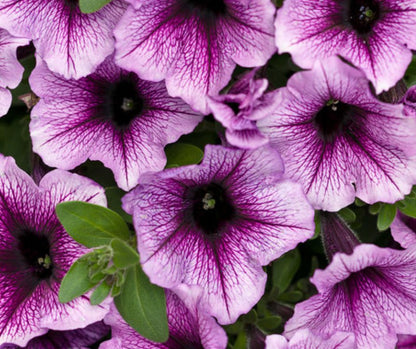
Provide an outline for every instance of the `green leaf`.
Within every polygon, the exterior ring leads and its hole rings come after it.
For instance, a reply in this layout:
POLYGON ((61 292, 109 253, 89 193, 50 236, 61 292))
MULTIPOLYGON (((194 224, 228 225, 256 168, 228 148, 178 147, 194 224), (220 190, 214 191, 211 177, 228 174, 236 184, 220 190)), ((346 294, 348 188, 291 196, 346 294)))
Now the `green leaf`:
POLYGON ((265 332, 270 333, 274 332, 281 324, 282 323, 282 319, 281 317, 276 315, 277 316, 269 316, 259 320, 257 324, 258 327, 265 332))
POLYGON ((126 268, 139 262, 139 256, 136 250, 135 250, 129 245, 123 241, 119 239, 112 239, 110 246, 113 250, 113 262, 116 267, 121 269, 126 268))
POLYGON ((300 266, 301 260, 300 254, 298 250, 294 249, 286 253, 274 262, 273 261, 272 278, 273 286, 278 288, 279 292, 282 293, 287 289, 300 266))
POLYGON ((68 233, 78 242, 90 248, 106 245, 110 244, 113 238, 119 238, 123 240, 128 240, 130 235, 128 227, 122 218, 116 213, 104 207, 84 202, 76 201, 64 202, 57 205, 55 210, 60 221, 68 233))
POLYGON ((296 291, 290 291, 282 294, 277 298, 281 301, 291 303, 293 304, 299 302, 303 297, 303 293, 300 291, 294 290, 296 291))
POLYGON ((352 223, 355 222, 356 218, 356 215, 354 211, 349 208, 346 207, 342 209, 337 213, 348 223, 352 223))
POLYGON ((415 218, 416 218, 416 199, 408 198, 407 197, 402 201, 400 202, 399 209, 402 213, 410 217, 415 218))
POLYGON ((112 1, 110 0, 79 0, 79 6, 82 13, 91 13, 95 12, 99 10, 106 5, 112 1))
POLYGON ((382 207, 382 203, 378 202, 375 203, 369 206, 369 213, 373 215, 375 215, 379 213, 382 207))
POLYGON ((180 143, 176 143, 174 144, 170 144, 165 147, 165 151, 167 158, 167 163, 166 167, 170 167, 174 164, 181 166, 195 164, 199 163, 203 157, 203 151, 199 148, 195 146, 190 144, 180 143))
POLYGON ((114 298, 115 305, 123 318, 128 324, 144 337, 156 342, 163 342, 167 340, 169 335, 167 319, 165 294, 163 289, 151 283, 142 270, 139 264, 128 268, 126 272, 126 279, 121 291, 120 295, 114 298))
POLYGON ((83 256, 74 262, 64 277, 61 283, 58 296, 60 303, 66 303, 82 295, 94 287, 99 282, 91 282, 88 275, 89 273, 89 263, 88 258, 95 252, 91 252, 83 256))
POLYGON ((395 217, 397 209, 396 205, 386 204, 384 204, 381 208, 377 218, 377 227, 379 231, 383 231, 389 228, 395 217))
POLYGON ((90 304, 93 305, 97 305, 104 301, 104 300, 109 294, 111 290, 112 286, 110 285, 104 280, 94 291, 91 295, 90 300, 90 304))

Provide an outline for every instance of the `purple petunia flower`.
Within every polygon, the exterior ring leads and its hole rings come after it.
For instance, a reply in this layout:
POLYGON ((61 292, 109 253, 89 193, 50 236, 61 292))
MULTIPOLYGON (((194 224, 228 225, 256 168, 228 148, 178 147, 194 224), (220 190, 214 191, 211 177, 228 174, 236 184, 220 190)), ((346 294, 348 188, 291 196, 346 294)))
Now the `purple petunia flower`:
POLYGON ((226 138, 229 143, 234 146, 245 149, 255 148, 263 145, 267 143, 268 139, 258 131, 256 121, 264 117, 274 109, 274 93, 264 93, 268 85, 267 79, 255 79, 256 70, 251 70, 242 77, 230 90, 227 94, 209 97, 207 101, 209 108, 213 115, 226 129, 226 138))
POLYGON ((7 114, 12 101, 12 96, 10 92, 6 87, 15 88, 21 81, 24 69, 19 63, 16 56, 16 48, 28 44, 29 40, 22 38, 18 38, 11 36, 5 29, 0 29, 0 116, 7 114))
POLYGON ((304 68, 311 68, 316 60, 323 59, 336 55, 340 55, 364 71, 369 80, 374 84, 377 93, 390 88, 403 76, 407 67, 411 61, 412 55, 411 50, 416 49, 416 1, 410 0, 286 0, 277 14, 276 23, 276 43, 280 53, 289 52, 297 64, 304 68))
POLYGON ((285 336, 290 338, 300 329, 308 329, 313 333, 324 338, 331 336, 337 331, 351 332, 355 335, 357 348, 387 349, 395 347, 398 333, 416 334, 416 246, 410 247, 406 250, 402 251, 379 247, 367 244, 360 244, 354 235, 342 220, 334 214, 324 212, 321 217, 323 239, 325 248, 331 261, 330 265, 324 270, 317 270, 311 280, 316 286, 319 293, 307 300, 296 305, 294 315, 285 325, 285 336))
POLYGON ((269 0, 160 0, 156 1, 128 0, 131 4, 115 30, 116 44, 116 62, 126 69, 136 72, 141 78, 154 81, 165 80, 170 95, 181 97, 197 110, 207 114, 206 95, 215 95, 226 85, 236 64, 246 67, 263 66, 275 51, 273 22, 275 8, 269 0))
MULTIPOLYGON (((29 349, 88 349, 90 345, 95 343, 109 333, 110 327, 106 325, 102 322, 97 322, 86 327, 78 329, 65 331, 55 331, 51 330, 39 337, 36 337, 29 341, 24 348, 29 349)), ((18 349, 22 347, 13 344, 4 344, 0 345, 0 349, 18 349)))
POLYGON ((58 292, 61 280, 74 261, 89 250, 74 241, 65 231, 55 215, 55 207, 57 203, 64 201, 79 200, 102 205, 106 205, 106 199, 102 188, 89 179, 60 170, 55 170, 45 175, 37 187, 30 177, 16 166, 13 158, 0 156, 0 319, 0 343, 8 343, 24 346, 33 338, 45 334, 49 329, 59 331, 70 330, 86 326, 102 319, 108 311, 108 305, 91 306, 87 297, 81 297, 66 304, 61 304, 58 299, 58 292))
POLYGON ((392 223, 390 227, 392 236, 393 236, 394 240, 398 242, 403 248, 407 248, 413 244, 416 244, 416 219, 405 215, 398 211, 395 218, 392 223))
POLYGON ((55 72, 63 75, 67 78, 79 78, 90 74, 109 55, 114 51, 113 29, 127 7, 123 0, 114 0, 97 12, 89 14, 84 14, 80 11, 77 0, 2 0, 0 4, 0 26, 8 30, 11 34, 32 39, 38 53, 47 63, 49 68, 55 72))
POLYGON ((164 148, 166 144, 176 141, 182 134, 192 131, 202 118, 201 114, 194 112, 182 99, 169 97, 163 83, 150 82, 139 79, 136 74, 121 69, 114 64, 111 56, 97 68, 95 73, 79 80, 67 80, 49 71, 45 64, 40 61, 30 77, 30 83, 33 90, 41 99, 32 110, 30 128, 34 152, 38 153, 47 165, 69 170, 89 159, 102 161, 104 165, 113 171, 118 187, 128 190, 136 186, 140 175, 147 171, 157 171, 163 169, 166 163, 164 148))
POLYGON ((402 198, 411 191, 412 184, 416 184, 416 118, 403 117, 403 104, 387 104, 376 99, 370 91, 367 80, 362 72, 346 64, 334 57, 325 62, 318 62, 312 70, 297 73, 290 78, 286 87, 279 90, 276 100, 275 111, 267 117, 258 121, 257 125, 261 131, 269 137, 270 142, 282 155, 287 176, 301 183, 314 208, 330 211, 336 211, 352 203, 356 196, 369 204, 379 201, 392 203, 402 198))
POLYGON ((266 337, 265 345, 265 349, 315 349, 319 348, 326 349, 350 349, 354 348, 354 337, 352 333, 337 332, 326 340, 313 334, 307 328, 296 332, 289 342, 283 335, 270 335, 266 337))
POLYGON ((269 148, 261 147, 252 152, 206 145, 204 158, 201 164, 163 171, 143 178, 143 183, 123 198, 123 208, 133 215, 143 270, 148 274, 152 282, 166 288, 173 288, 180 284, 199 285, 204 289, 201 301, 222 324, 233 323, 240 314, 250 310, 263 294, 267 276, 261 268, 313 235, 313 211, 307 202, 299 185, 282 179, 283 166, 279 155, 269 148))
POLYGON ((99 349, 120 349, 129 348, 146 349, 150 348, 157 349, 205 348, 206 349, 225 349, 227 345, 227 337, 225 331, 217 323, 214 318, 208 315, 200 305, 201 289, 196 287, 190 288, 183 285, 174 291, 181 295, 181 299, 171 291, 166 291, 167 312, 169 329, 169 339, 163 343, 155 343, 143 337, 133 329, 123 320, 114 305, 112 306, 109 314, 105 317, 104 321, 112 327, 112 336, 111 340, 105 342, 100 345, 99 349))

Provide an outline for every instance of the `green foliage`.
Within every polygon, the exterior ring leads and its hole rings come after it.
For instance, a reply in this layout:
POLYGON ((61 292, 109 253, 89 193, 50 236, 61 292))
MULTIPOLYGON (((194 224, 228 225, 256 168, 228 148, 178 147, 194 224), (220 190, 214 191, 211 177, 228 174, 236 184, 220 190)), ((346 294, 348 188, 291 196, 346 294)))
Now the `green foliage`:
POLYGON ((123 241, 119 239, 113 239, 110 244, 113 251, 113 262, 116 267, 121 269, 126 268, 139 263, 139 256, 137 252, 133 248, 123 241))
POLYGON ((398 209, 404 214, 410 217, 415 218, 416 218, 416 187, 414 187, 410 194, 406 196, 404 200, 398 202, 398 209))
POLYGON ((395 217, 397 209, 396 205, 387 204, 383 204, 379 212, 377 219, 377 227, 379 231, 383 231, 388 229, 393 221, 395 217))
POLYGON ((153 284, 151 284, 148 278, 143 272, 139 264, 128 268, 126 274, 126 280, 122 288, 120 295, 114 298, 115 305, 125 321, 140 334, 149 339, 156 342, 163 342, 167 340, 169 335, 167 322, 166 305, 164 290, 153 284))
POLYGON ((355 212, 351 209, 347 207, 346 207, 342 209, 337 213, 344 219, 344 221, 349 224, 354 223, 356 219, 356 215, 355 212))
POLYGON ((79 0, 79 5, 81 12, 86 13, 91 13, 95 12, 99 10, 106 5, 112 1, 110 0, 79 0))
POLYGON ((278 289, 281 294, 287 289, 300 266, 301 260, 300 254, 298 250, 294 249, 286 253, 277 260, 273 262, 272 277, 272 282, 274 287, 278 289))
POLYGON ((110 284, 105 281, 103 281, 94 291, 91 295, 90 299, 90 303, 93 305, 97 305, 99 304, 109 295, 112 288, 112 285, 110 284))
POLYGON ((92 252, 83 256, 74 262, 69 270, 64 277, 61 283, 59 292, 58 296, 60 303, 66 303, 82 295, 91 289, 99 283, 97 282, 92 282, 89 277, 89 259, 94 252, 92 252))
POLYGON ((56 210, 57 216, 67 232, 78 242, 90 248, 96 247, 108 244, 115 238, 119 238, 123 240, 128 240, 130 236, 129 230, 123 219, 116 213, 104 207, 88 203, 76 201, 64 202, 57 205, 56 210))
POLYGON ((167 158, 167 163, 166 167, 168 168, 188 165, 195 164, 199 163, 202 159, 204 154, 202 150, 196 146, 191 144, 179 143, 170 144, 165 147, 165 151, 167 158))

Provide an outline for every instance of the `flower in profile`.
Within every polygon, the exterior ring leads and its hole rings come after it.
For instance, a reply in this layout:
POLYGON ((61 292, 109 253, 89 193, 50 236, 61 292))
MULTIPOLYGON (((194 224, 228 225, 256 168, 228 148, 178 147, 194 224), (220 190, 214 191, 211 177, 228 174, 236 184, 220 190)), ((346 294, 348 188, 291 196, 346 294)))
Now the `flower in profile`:
POLYGON ((5 115, 8 111, 12 101, 12 96, 10 92, 6 87, 15 88, 21 81, 24 69, 19 63, 16 56, 16 51, 18 46, 23 46, 28 44, 29 40, 22 38, 17 38, 12 36, 5 30, 0 28, 0 116, 5 115))
POLYGON ((395 84, 403 75, 412 58, 412 50, 416 50, 416 3, 412 0, 341 0, 337 1, 329 0, 316 1, 312 0, 286 0, 278 12, 275 24, 276 28, 276 43, 280 53, 289 52, 297 64, 304 68, 311 68, 316 60, 324 59, 338 54, 364 71, 367 77, 374 85, 377 93, 387 90, 395 84))
POLYGON ((201 302, 221 324, 233 323, 241 313, 248 312, 263 294, 267 275, 261 268, 313 235, 313 212, 298 184, 282 179, 283 165, 279 155, 271 149, 264 147, 249 151, 206 145, 204 158, 201 164, 172 169, 145 176, 142 183, 123 198, 123 208, 132 215, 137 237, 142 266, 152 282, 166 288, 173 288, 180 284, 197 285, 204 289, 201 302))
POLYGON ((267 143, 268 139, 258 131, 255 121, 264 117, 274 109, 274 93, 264 93, 268 85, 267 79, 255 79, 256 68, 245 74, 239 81, 233 85, 227 94, 208 97, 208 106, 213 115, 226 129, 226 138, 229 143, 234 146, 245 149, 255 148, 263 145, 267 143))
POLYGON ((166 291, 167 314, 168 318, 169 334, 169 339, 163 343, 155 343, 143 337, 134 330, 122 319, 114 305, 111 306, 110 311, 103 320, 112 328, 112 338, 100 345, 99 349, 120 349, 129 348, 146 349, 150 348, 167 349, 195 348, 216 349, 225 349, 227 345, 227 336, 224 330, 217 323, 214 318, 208 315, 201 306, 200 301, 201 293, 201 289, 197 287, 188 288, 183 284, 174 291, 181 295, 181 298, 171 291, 166 291))
POLYGON ((280 95, 276 99, 275 110, 268 116, 256 122, 260 131, 268 137, 271 145, 280 152, 285 164, 285 171, 288 177, 300 182, 314 208, 330 211, 336 211, 352 203, 356 196, 369 204, 379 201, 392 203, 401 199, 410 192, 412 185, 416 183, 416 119, 403 116, 403 104, 387 104, 376 99, 370 90, 368 82, 362 72, 344 63, 335 57, 323 62, 318 62, 311 71, 305 71, 294 74, 289 80, 287 86, 279 90, 280 95))
POLYGON ((108 57, 97 69, 96 72, 79 80, 68 80, 48 70, 45 64, 39 61, 29 80, 33 90, 41 99, 32 110, 30 128, 34 152, 38 153, 47 165, 69 170, 89 159, 102 161, 104 165, 113 171, 118 186, 127 191, 136 186, 140 175, 147 171, 159 171, 166 165, 164 146, 177 140, 182 134, 191 132, 202 118, 200 114, 195 112, 179 98, 173 98, 168 95, 164 84, 145 81, 138 78, 136 74, 121 69, 114 64, 112 57, 108 57))
POLYGON ((227 84, 236 65, 251 67, 264 65, 275 51, 273 21, 276 7, 268 0, 254 0, 250 1, 230 0, 166 0, 150 1, 128 0, 131 4, 115 29, 116 45, 116 61, 121 67, 135 72, 143 79, 155 81, 165 80, 170 95, 181 97, 197 110, 207 114, 206 95, 216 95, 227 84))
POLYGON ((67 78, 79 78, 90 74, 109 55, 114 51, 113 29, 126 8, 125 2, 121 0, 114 0, 97 12, 88 14, 81 13, 77 0, 30 0, 26 1, 10 0, 2 0, 0 6, 0 27, 7 29, 12 35, 24 37, 32 40, 38 54, 45 60, 52 71, 63 75, 67 78))
POLYGON ((317 270, 311 280, 318 290, 318 294, 296 305, 293 317, 286 323, 284 335, 290 339, 299 329, 309 329, 314 335, 328 338, 338 331, 350 332, 355 335, 357 349, 371 348, 378 349, 394 348, 399 333, 416 334, 416 246, 411 246, 405 251, 382 248, 368 244, 360 244, 348 226, 334 213, 321 213, 322 233, 325 249, 330 260, 329 266, 324 270, 317 270))
MULTIPOLYGON (((110 327, 106 325, 101 321, 100 321, 83 328, 65 331, 58 331, 50 330, 45 334, 39 337, 36 337, 29 341, 24 348, 27 349, 54 349, 58 348, 87 349, 92 345, 97 342, 109 333, 110 327)), ((18 349, 22 347, 13 344, 6 344, 0 345, 0 349, 18 349)))
POLYGON ((394 240, 398 242, 403 248, 407 248, 412 245, 416 243, 416 219, 403 214, 399 211, 398 211, 395 218, 392 223, 390 227, 392 236, 393 236, 394 240))
POLYGON ((88 297, 81 297, 66 304, 61 304, 58 299, 60 281, 76 259, 87 252, 86 248, 78 244, 67 234, 55 215, 55 205, 63 201, 78 200, 103 205, 107 204, 103 189, 91 180, 62 170, 55 170, 45 175, 37 187, 29 176, 17 167, 13 158, 0 156, 0 319, 0 343, 7 343, 24 346, 34 337, 43 335, 50 330, 62 331, 83 327, 103 319, 108 310, 107 305, 91 306, 88 297))
POLYGON ((305 328, 296 332, 289 342, 283 335, 270 335, 266 337, 265 345, 265 349, 315 349, 319 348, 332 349, 350 349, 354 348, 354 337, 352 333, 337 332, 329 338, 325 339, 315 335, 305 328))

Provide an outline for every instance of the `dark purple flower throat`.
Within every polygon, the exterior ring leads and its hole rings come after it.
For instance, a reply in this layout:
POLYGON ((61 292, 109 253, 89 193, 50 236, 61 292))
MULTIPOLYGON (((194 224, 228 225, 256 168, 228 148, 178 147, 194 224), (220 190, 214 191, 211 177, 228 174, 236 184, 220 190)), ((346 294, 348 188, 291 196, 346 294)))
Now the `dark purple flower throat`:
POLYGON ((228 197, 226 192, 221 185, 215 183, 211 183, 197 188, 195 189, 192 200, 193 201, 192 208, 192 217, 195 225, 203 231, 207 235, 213 235, 218 233, 220 228, 226 222, 232 219, 235 215, 235 209, 228 197))
POLYGON ((127 76, 116 82, 111 84, 106 92, 104 107, 104 111, 107 118, 110 118, 114 125, 120 128, 127 128, 132 120, 143 112, 144 105, 144 101, 137 88, 134 78, 127 76))
POLYGON ((364 35, 369 33, 380 16, 380 7, 377 0, 350 0, 348 9, 347 20, 355 31, 360 34, 364 35))
POLYGON ((26 269, 31 270, 33 276, 40 281, 52 277, 53 267, 50 252, 50 246, 49 239, 43 234, 38 233, 28 229, 25 229, 17 234, 17 244, 18 252, 20 253, 25 265, 26 269))

